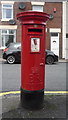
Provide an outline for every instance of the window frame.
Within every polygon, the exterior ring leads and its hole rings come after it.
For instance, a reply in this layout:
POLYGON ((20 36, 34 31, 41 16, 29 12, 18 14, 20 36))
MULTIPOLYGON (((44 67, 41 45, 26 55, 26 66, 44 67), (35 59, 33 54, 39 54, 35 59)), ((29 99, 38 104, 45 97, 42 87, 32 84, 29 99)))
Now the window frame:
POLYGON ((10 21, 8 20, 13 19, 13 4, 5 3, 3 3, 2 6, 2 17, 1 21, 10 21), (11 17, 9 18, 4 18, 4 8, 5 10, 10 9, 11 11, 11 17), (4 7, 4 5, 11 5, 11 9, 10 7, 6 8, 8 7, 4 7))
POLYGON ((51 32, 51 37, 58 37, 58 32, 51 32))
POLYGON ((5 45, 6 41, 5 43, 6 38, 4 41, 4 47, 2 44, 2 36, 6 37, 4 36, 8 35, 6 36, 13 35, 14 37, 13 41, 16 42, 16 30, 15 29, 1 29, 1 47, 3 48, 7 47, 5 45), (13 33, 9 33, 9 30, 13 30, 15 32, 13 33), (3 30, 4 30, 8 31, 6 33, 2 33, 3 30))
POLYGON ((32 5, 32 10, 32 11, 36 11, 43 12, 43 5, 32 5), (42 7, 42 9, 41 10, 37 10, 33 9, 33 7, 42 7))

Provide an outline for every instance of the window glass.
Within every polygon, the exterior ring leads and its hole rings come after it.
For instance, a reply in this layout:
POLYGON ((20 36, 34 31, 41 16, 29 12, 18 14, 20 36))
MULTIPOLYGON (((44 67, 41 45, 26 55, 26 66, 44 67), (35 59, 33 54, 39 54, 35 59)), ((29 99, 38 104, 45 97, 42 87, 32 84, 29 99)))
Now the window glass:
POLYGON ((12 10, 10 9, 6 9, 6 18, 11 18, 12 16, 12 10))
POLYGON ((2 30, 2 33, 7 33, 7 30, 2 30))
POLYGON ((14 41, 14 35, 6 35, 5 38, 5 46, 6 46, 14 41))
POLYGON ((9 34, 14 34, 14 30, 9 30, 9 34))
POLYGON ((51 33, 51 36, 58 36, 58 33, 51 33))
POLYGON ((33 5, 32 8, 33 11, 38 11, 43 12, 43 6, 41 5, 33 5))
POLYGON ((7 4, 3 4, 2 7, 2 19, 13 19, 13 5, 7 4))
POLYGON ((15 38, 16 34, 15 35, 15 30, 2 30, 1 34, 2 38, 2 46, 4 47, 13 42, 15 42, 15 38))
POLYGON ((9 7, 12 7, 12 5, 7 4, 9 5, 6 4, 2 6, 7 8, 9 7))

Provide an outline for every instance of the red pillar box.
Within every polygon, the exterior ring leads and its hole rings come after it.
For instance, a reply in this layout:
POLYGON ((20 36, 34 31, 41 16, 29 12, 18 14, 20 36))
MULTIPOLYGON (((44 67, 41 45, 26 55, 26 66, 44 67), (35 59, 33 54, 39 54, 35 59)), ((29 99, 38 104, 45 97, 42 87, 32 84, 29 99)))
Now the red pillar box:
POLYGON ((41 12, 33 11, 28 11, 26 12, 22 12, 18 14, 17 13, 17 18, 20 22, 22 27, 22 34, 21 47, 22 45, 21 52, 21 101, 23 106, 29 108, 29 107, 32 108, 37 108, 43 106, 44 94, 44 87, 45 71, 45 44, 46 30, 45 32, 46 28, 46 22, 49 18, 49 15, 45 13, 41 12))

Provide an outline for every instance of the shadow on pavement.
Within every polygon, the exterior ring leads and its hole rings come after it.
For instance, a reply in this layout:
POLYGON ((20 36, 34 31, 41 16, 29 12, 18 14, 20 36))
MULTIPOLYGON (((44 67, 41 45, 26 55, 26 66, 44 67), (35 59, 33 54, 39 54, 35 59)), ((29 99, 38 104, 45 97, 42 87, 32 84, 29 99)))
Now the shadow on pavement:
POLYGON ((2 108, 3 106, 2 120, 4 120, 5 117, 6 119, 7 120, 8 117, 9 119, 10 120, 10 118, 40 118, 38 119, 43 118, 45 118, 45 120, 48 120, 47 118, 51 118, 49 120, 54 119, 58 119, 57 118, 60 120, 67 120, 66 117, 67 113, 66 108, 66 96, 64 95, 45 95, 44 100, 44 105, 42 109, 40 109, 32 110, 23 108, 20 103, 20 96, 7 96, 3 98, 2 103, 3 101, 3 105, 2 108))

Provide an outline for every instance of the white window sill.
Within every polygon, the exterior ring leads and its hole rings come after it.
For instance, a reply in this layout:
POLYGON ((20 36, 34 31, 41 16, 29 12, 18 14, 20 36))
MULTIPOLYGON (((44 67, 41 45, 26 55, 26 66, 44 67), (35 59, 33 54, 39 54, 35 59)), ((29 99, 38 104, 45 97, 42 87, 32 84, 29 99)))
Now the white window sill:
POLYGON ((1 4, 14 4, 14 1, 7 1, 3 0, 5 1, 1 1, 1 4))
POLYGON ((1 19, 1 21, 8 21, 12 19, 12 18, 8 19, 1 19))

